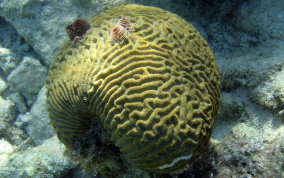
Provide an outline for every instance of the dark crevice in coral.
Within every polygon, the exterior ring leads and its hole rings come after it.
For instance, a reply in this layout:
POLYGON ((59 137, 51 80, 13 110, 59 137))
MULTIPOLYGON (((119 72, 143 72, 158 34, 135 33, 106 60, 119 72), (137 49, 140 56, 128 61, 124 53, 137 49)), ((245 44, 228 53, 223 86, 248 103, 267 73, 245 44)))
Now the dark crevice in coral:
POLYGON ((99 118, 95 117, 92 118, 91 127, 80 139, 75 142, 73 148, 68 148, 67 154, 72 159, 80 164, 83 172, 88 171, 96 170, 99 172, 94 174, 98 174, 98 177, 102 176, 103 177, 116 177, 126 171, 126 166, 124 165, 122 160, 120 157, 121 153, 111 140, 109 135, 100 122, 99 118), (111 165, 113 167, 108 167, 111 165))

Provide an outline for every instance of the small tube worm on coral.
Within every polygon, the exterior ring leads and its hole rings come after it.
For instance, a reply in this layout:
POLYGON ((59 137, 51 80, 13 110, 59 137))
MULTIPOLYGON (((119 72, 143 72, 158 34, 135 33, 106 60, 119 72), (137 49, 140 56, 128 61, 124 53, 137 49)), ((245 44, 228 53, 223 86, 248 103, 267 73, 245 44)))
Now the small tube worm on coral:
POLYGON ((127 31, 124 27, 120 25, 116 25, 116 27, 115 25, 111 31, 110 38, 111 38, 110 40, 114 43, 120 43, 120 44, 125 42, 127 38, 130 34, 131 33, 127 31))
POLYGON ((134 29, 131 23, 127 18, 123 17, 122 17, 114 27, 112 28, 110 36, 110 40, 114 43, 120 43, 120 44, 125 42, 127 38, 130 34, 130 32, 134 31, 134 29))
POLYGON ((125 27, 123 28, 129 32, 135 31, 134 30, 134 29, 131 22, 126 17, 122 17, 118 22, 117 26, 118 25, 122 25, 120 26, 125 27))
POLYGON ((91 28, 91 24, 86 21, 82 19, 78 19, 73 22, 73 23, 66 26, 66 31, 70 39, 72 44, 77 42, 81 40, 90 29, 91 28))

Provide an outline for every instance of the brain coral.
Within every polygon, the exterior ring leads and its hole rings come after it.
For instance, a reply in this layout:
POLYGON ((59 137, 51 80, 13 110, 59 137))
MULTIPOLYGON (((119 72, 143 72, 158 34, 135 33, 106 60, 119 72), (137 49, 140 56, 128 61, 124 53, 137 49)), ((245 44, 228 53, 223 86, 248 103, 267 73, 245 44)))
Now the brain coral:
POLYGON ((152 172, 168 173, 182 171, 195 160, 205 149, 208 144, 219 102, 220 84, 217 67, 214 56, 207 43, 192 25, 176 15, 158 8, 135 5, 115 7, 88 21, 93 27, 82 40, 74 44, 66 43, 56 57, 51 67, 46 85, 50 119, 59 139, 64 143, 66 147, 74 150, 78 149, 78 144, 82 144, 84 148, 89 146, 83 144, 85 135, 94 136, 90 140, 97 143, 100 138, 100 145, 107 145, 98 135, 100 131, 105 130, 107 136, 120 153, 123 161, 130 165, 152 172), (113 43, 110 39, 110 32, 118 20, 125 17, 133 24, 134 30, 123 44, 113 43))

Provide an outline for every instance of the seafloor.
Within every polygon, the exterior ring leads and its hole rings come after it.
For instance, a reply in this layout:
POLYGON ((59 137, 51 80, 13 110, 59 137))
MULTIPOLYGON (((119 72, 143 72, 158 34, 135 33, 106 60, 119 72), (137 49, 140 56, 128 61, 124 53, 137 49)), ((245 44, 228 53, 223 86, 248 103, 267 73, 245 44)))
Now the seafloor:
POLYGON ((135 3, 163 8, 177 14, 192 23, 209 43, 217 58, 221 79, 221 104, 209 148, 205 154, 199 159, 184 173, 177 175, 152 175, 141 170, 133 169, 123 177, 248 177, 284 177, 284 11, 284 1, 278 0, 238 0, 226 1, 218 0, 214 1, 206 0, 199 1, 187 0, 159 0, 155 1, 145 0, 117 0, 113 1, 101 0, 64 0, 60 1, 48 0, 0 0, 0 177, 94 177, 94 172, 81 172, 78 165, 69 161, 63 155, 64 147, 58 140, 49 122, 45 99, 45 89, 44 85, 49 67, 57 51, 66 39, 65 26, 77 18, 88 18, 93 17, 111 7, 124 4, 135 3))

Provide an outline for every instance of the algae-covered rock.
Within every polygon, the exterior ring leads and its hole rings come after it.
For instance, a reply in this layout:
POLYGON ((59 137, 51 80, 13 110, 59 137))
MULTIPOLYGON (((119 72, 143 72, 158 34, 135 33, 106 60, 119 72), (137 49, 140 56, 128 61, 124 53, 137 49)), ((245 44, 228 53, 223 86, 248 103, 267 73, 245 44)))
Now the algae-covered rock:
POLYGON ((54 135, 54 132, 52 127, 50 126, 48 116, 46 101, 45 88, 43 87, 39 93, 38 97, 36 101, 30 111, 24 114, 19 115, 18 119, 17 120, 17 125, 19 126, 23 126, 29 136, 37 146, 38 145, 40 144, 50 137, 54 135))
POLYGON ((23 135, 25 135, 22 130, 14 125, 13 125, 16 118, 17 113, 15 105, 11 100, 8 99, 4 100, 1 96, 0 99, 0 138, 4 138, 7 140, 12 144, 21 144, 25 136, 23 135))
POLYGON ((235 25, 239 28, 249 32, 252 33, 259 35, 263 35, 267 37, 270 37, 284 40, 284 30, 283 32, 284 26, 283 18, 284 14, 284 1, 274 0, 251 0, 253 1, 248 1, 242 4, 237 13, 235 25))
POLYGON ((268 43, 254 48, 249 51, 250 52, 241 50, 236 52, 232 52, 233 56, 223 56, 219 57, 219 63, 220 73, 222 80, 222 85, 221 85, 223 89, 228 91, 233 90, 239 88, 249 88, 256 87, 263 82, 270 79, 274 73, 279 72, 284 64, 284 55, 282 51, 284 50, 284 43, 275 44, 277 46, 272 49, 271 45, 275 45, 271 42, 266 42, 268 43))
POLYGON ((242 102, 243 98, 240 97, 241 91, 233 92, 222 92, 221 96, 220 107, 218 114, 216 118, 217 121, 214 127, 212 137, 218 140, 220 140, 227 136, 230 132, 233 126, 237 124, 240 120, 241 116, 246 113, 246 103, 242 102))
POLYGON ((7 89, 7 85, 4 80, 0 78, 0 95, 7 89))
POLYGON ((215 174, 216 177, 245 177, 243 176, 252 177, 279 177, 279 176, 283 170, 284 155, 283 148, 283 138, 284 127, 280 127, 277 129, 269 129, 264 127, 260 129, 247 124, 241 123, 235 126, 227 137, 215 145, 211 151, 215 153, 215 159, 213 163, 214 168, 218 171, 215 174))
POLYGON ((284 109, 284 70, 283 70, 270 77, 272 78, 255 88, 253 98, 256 102, 260 103, 260 104, 269 108, 275 109, 276 111, 280 111, 284 109))
POLYGON ((4 136, 7 128, 8 130, 8 126, 15 118, 11 117, 14 115, 14 103, 9 100, 7 100, 3 99, 0 95, 0 137, 3 138, 3 134, 4 136))
MULTIPOLYGON (((208 151, 198 160, 187 171, 177 177, 190 177, 194 175, 197 177, 230 177, 234 178, 243 177, 280 177, 284 169, 284 153, 283 148, 284 130, 284 126, 279 124, 280 122, 269 120, 272 116, 270 112, 264 111, 260 112, 258 108, 256 111, 253 105, 249 105, 247 108, 247 113, 240 116, 239 121, 233 121, 234 124, 224 138, 216 140, 215 139, 211 139, 208 151)), ((217 122, 217 126, 219 124, 227 125, 223 122, 217 122)), ((216 138, 216 134, 218 130, 213 133, 213 137, 216 138)), ((221 127, 214 127, 220 130, 221 127)))
POLYGON ((12 70, 16 68, 19 63, 21 59, 16 54, 10 50, 6 48, 2 48, 0 45, 0 67, 4 72, 6 75, 10 73, 12 70))
POLYGON ((36 96, 40 89, 43 85, 46 78, 47 73, 47 69, 37 60, 33 58, 29 57, 24 57, 23 61, 18 65, 16 69, 12 71, 10 75, 8 77, 8 82, 11 90, 16 92, 20 92, 27 99, 27 103, 30 105, 33 103, 36 98, 36 96))
POLYGON ((56 137, 54 137, 47 140, 40 146, 31 148, 25 151, 21 151, 13 153, 9 158, 11 158, 0 168, 0 175, 6 177, 60 177, 64 175, 67 171, 75 166, 63 156, 64 146, 60 143, 56 137))
POLYGON ((3 139, 1 139, 0 142, 0 174, 1 172, 2 165, 3 166, 9 161, 9 157, 12 153, 14 149, 12 145, 10 143, 3 139))
POLYGON ((15 106, 20 113, 26 113, 29 109, 29 107, 27 103, 26 104, 26 100, 25 97, 18 92, 14 92, 9 95, 9 99, 15 103, 15 106))

